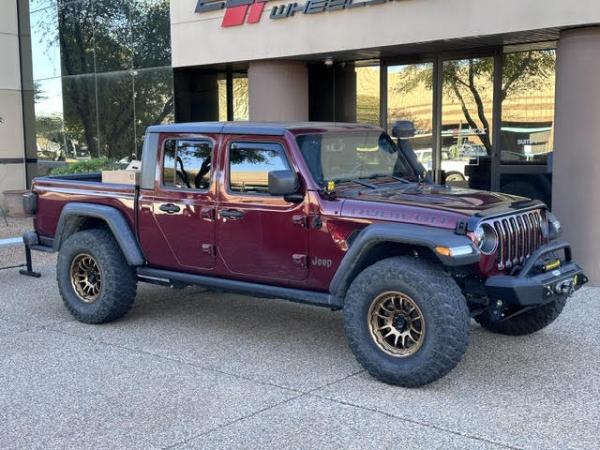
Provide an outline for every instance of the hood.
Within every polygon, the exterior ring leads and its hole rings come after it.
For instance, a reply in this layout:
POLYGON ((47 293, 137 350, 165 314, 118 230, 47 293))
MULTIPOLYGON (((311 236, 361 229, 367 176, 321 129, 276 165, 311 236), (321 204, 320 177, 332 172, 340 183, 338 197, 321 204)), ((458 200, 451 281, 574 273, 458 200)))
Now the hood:
POLYGON ((448 186, 412 183, 411 184, 390 183, 378 185, 377 189, 351 188, 338 191, 338 197, 356 200, 363 202, 370 202, 405 205, 421 208, 442 210, 467 215, 484 214, 498 211, 519 209, 529 205, 530 200, 521 197, 505 194, 448 186))

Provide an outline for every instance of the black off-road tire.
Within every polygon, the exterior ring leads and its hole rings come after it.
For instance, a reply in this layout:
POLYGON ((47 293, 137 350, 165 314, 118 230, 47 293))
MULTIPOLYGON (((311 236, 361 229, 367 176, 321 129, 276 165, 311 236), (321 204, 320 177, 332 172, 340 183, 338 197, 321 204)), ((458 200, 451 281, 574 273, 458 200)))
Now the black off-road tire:
POLYGON ((127 314, 132 307, 135 300, 137 288, 137 278, 135 269, 128 265, 123 254, 113 236, 108 230, 100 229, 92 229, 79 232, 72 235, 62 244, 57 261, 57 279, 60 293, 64 303, 69 311, 78 321, 90 324, 101 324, 117 320, 127 314), (83 302, 76 292, 71 281, 71 264, 76 257, 82 254, 91 255, 96 261, 100 271, 102 283, 97 299, 92 303, 83 302))
POLYGON ((344 311, 346 336, 350 347, 359 362, 372 376, 386 383, 406 387, 418 387, 434 382, 447 374, 459 364, 468 346, 470 327, 470 316, 466 301, 461 291, 451 276, 440 267, 433 263, 411 257, 394 257, 377 262, 360 273, 352 283, 346 297, 344 311), (424 317, 425 331, 421 347, 413 355, 400 357, 388 354, 377 344, 369 329, 368 316, 372 302, 384 292, 400 292, 410 297, 419 307, 424 317))
POLYGON ((566 304, 567 298, 556 300, 547 304, 523 313, 507 320, 495 320, 491 314, 485 313, 477 317, 476 320, 482 327, 494 333, 512 336, 522 336, 532 334, 545 328, 557 319, 562 312, 566 304))

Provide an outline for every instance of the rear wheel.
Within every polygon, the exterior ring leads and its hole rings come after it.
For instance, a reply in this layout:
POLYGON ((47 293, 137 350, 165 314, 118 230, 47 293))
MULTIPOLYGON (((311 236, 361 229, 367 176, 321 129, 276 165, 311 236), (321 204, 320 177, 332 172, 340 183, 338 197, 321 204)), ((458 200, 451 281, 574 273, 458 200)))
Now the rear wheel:
POLYGON ((128 265, 118 245, 109 231, 100 229, 94 229, 76 233, 69 237, 61 247, 57 262, 57 279, 60 293, 67 308, 76 319, 84 323, 97 324, 113 321, 123 317, 131 308, 135 300, 137 285, 136 270, 128 265))
POLYGON ((350 347, 361 364, 371 375, 387 383, 408 387, 417 387, 433 382, 450 372, 461 360, 468 345, 470 317, 465 298, 452 278, 438 266, 416 258, 396 257, 377 262, 360 273, 349 288, 344 308, 346 334, 350 347))
POLYGON ((521 314, 508 319, 500 320, 496 319, 494 315, 490 313, 485 313, 477 317, 476 320, 482 327, 494 333, 515 336, 519 336, 532 334, 545 328, 557 319, 562 312, 566 304, 567 298, 556 300, 545 305, 526 311, 521 314))

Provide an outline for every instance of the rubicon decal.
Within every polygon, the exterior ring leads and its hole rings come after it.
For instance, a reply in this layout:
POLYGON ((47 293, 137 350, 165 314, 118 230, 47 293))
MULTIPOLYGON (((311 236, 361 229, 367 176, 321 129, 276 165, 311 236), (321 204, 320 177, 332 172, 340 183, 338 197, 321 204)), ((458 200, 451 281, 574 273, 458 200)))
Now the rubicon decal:
MULTIPOLYGON (((242 25, 243 23, 254 24, 261 21, 266 4, 269 0, 198 0, 195 11, 197 13, 203 13, 225 9, 225 13, 222 23, 222 27, 229 27, 242 25)), ((272 20, 278 20, 292 17, 298 14, 304 14, 308 15, 364 7, 379 5, 398 0, 369 0, 365 1, 357 0, 308 0, 304 2, 296 2, 273 6, 271 10, 269 18, 272 20)))

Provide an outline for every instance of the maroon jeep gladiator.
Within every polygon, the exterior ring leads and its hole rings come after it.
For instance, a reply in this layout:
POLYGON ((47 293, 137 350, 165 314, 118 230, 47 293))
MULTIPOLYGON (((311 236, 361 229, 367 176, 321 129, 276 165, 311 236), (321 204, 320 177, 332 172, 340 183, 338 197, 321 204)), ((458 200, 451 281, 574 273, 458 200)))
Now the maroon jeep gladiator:
POLYGON ((146 134, 140 175, 136 185, 102 183, 100 174, 36 178, 32 193, 24 198, 25 207, 35 215, 35 230, 24 234, 25 243, 32 249, 58 252, 57 279, 63 302, 76 319, 94 325, 119 319, 133 307, 138 281, 180 288, 195 285, 263 297, 285 299, 343 310, 348 343, 360 363, 374 376, 386 382, 409 387, 424 385, 444 376, 458 364, 467 348, 471 317, 491 332, 522 336, 543 329, 558 317, 570 296, 588 280, 573 260, 570 245, 560 239, 560 224, 543 203, 509 195, 429 184, 413 153, 398 145, 380 128, 362 125, 327 123, 200 123, 151 126, 146 134))

